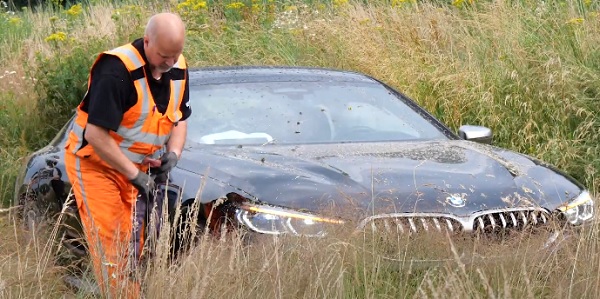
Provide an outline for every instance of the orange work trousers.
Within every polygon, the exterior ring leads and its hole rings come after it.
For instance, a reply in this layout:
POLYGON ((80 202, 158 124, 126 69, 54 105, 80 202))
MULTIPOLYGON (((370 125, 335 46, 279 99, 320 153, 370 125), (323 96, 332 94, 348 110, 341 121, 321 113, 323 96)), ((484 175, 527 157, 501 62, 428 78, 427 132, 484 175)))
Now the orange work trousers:
POLYGON ((138 192, 128 179, 106 163, 94 152, 85 156, 73 154, 67 151, 65 158, 67 172, 77 204, 95 277, 102 293, 112 298, 137 298, 141 295, 139 283, 135 278, 135 269, 139 260, 139 254, 143 241, 143 224, 134 221, 136 203, 138 192))

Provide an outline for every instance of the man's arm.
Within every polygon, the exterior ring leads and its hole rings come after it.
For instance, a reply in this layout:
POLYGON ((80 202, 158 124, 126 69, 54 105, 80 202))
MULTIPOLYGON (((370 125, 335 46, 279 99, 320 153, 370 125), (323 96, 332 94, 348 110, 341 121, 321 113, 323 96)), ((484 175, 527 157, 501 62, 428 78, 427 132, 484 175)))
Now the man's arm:
POLYGON ((88 123, 85 132, 85 138, 99 156, 103 160, 111 166, 131 180, 131 179, 135 178, 138 173, 138 169, 122 152, 115 141, 109 134, 108 129, 88 123))
POLYGON ((94 68, 92 75, 92 79, 87 108, 88 116, 88 122, 86 126, 84 137, 90 146, 92 146, 101 159, 121 173, 129 179, 134 178, 138 172, 137 168, 122 152, 113 138, 109 135, 109 131, 117 131, 122 120, 124 113, 136 102, 132 102, 132 95, 135 91, 133 84, 129 78, 129 73, 122 61, 116 57, 107 55, 102 57, 98 63, 94 68))
POLYGON ((174 152, 177 156, 179 160, 184 147, 187 133, 187 121, 180 121, 177 125, 173 127, 169 140, 167 144, 167 152, 174 152))

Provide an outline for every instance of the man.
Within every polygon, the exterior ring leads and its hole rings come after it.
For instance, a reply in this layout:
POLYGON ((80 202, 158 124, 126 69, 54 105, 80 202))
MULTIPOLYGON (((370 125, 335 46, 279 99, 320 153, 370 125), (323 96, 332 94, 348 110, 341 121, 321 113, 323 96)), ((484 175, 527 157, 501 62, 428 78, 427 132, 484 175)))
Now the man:
POLYGON ((85 233, 96 278, 102 291, 113 296, 123 297, 116 293, 124 289, 126 296, 138 297, 139 285, 129 280, 132 252, 139 252, 141 244, 133 244, 132 240, 141 239, 133 233, 136 201, 147 200, 155 185, 151 176, 155 174, 163 176, 175 166, 181 155, 187 132, 186 120, 191 114, 188 99, 188 73, 185 60, 182 55, 185 39, 185 29, 182 20, 174 14, 162 13, 151 16, 146 27, 144 37, 125 45, 100 54, 91 68, 87 93, 78 107, 75 123, 69 134, 65 157, 67 174, 71 182, 85 233))

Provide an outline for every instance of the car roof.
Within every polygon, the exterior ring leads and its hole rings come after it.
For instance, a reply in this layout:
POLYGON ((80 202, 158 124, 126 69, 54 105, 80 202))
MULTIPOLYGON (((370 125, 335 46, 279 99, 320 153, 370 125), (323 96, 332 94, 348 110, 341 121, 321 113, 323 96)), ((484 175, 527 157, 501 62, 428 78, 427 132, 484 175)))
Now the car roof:
POLYGON ((377 81, 367 75, 355 72, 349 71, 317 67, 270 66, 223 66, 221 67, 212 67, 194 68, 189 70, 190 85, 221 84, 236 83, 263 82, 357 82, 365 82, 376 83, 377 81))

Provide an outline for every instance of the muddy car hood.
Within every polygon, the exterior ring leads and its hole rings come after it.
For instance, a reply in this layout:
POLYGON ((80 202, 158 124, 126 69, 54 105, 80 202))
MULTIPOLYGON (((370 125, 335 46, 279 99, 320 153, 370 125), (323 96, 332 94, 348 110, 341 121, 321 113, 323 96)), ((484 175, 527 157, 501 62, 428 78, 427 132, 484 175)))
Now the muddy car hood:
POLYGON ((461 140, 448 141, 356 143, 334 144, 242 146, 233 147, 193 144, 188 148, 178 164, 178 168, 201 175, 228 185, 232 192, 239 192, 250 199, 289 208, 314 211, 352 207, 352 213, 365 214, 397 212, 430 212, 466 215, 485 209, 528 206, 541 206, 550 210, 579 194, 583 188, 569 177, 553 168, 544 166, 530 157, 494 147, 461 140))

